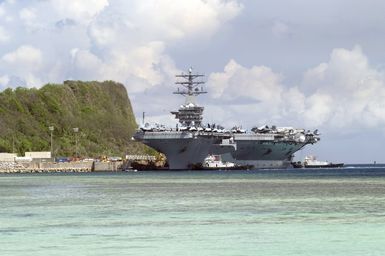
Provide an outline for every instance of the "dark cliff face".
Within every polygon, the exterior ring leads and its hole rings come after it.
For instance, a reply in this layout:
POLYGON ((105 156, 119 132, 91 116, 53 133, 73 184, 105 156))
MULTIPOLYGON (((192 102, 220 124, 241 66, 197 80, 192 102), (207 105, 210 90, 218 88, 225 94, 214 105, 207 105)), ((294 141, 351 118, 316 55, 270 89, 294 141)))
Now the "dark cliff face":
POLYGON ((132 142, 131 138, 136 127, 135 119, 125 87, 121 84, 112 81, 98 82, 64 81, 64 84, 48 84, 39 89, 18 88, 14 90, 7 89, 0 93, 0 152, 16 152, 23 155, 25 151, 50 151, 50 133, 49 126, 54 126, 53 137, 54 156, 71 156, 75 154, 75 141, 78 140, 78 151, 81 156, 94 156, 117 154, 121 155, 126 153, 139 151, 142 146, 132 142), (76 134, 73 128, 79 128, 76 134))

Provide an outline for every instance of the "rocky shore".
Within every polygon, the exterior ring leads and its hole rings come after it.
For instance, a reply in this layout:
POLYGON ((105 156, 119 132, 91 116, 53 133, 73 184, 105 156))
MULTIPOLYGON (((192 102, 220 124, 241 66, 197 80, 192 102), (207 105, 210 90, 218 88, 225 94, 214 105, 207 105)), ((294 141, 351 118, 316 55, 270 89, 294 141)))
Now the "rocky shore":
POLYGON ((98 172, 110 172, 125 171, 133 169, 138 170, 155 170, 164 169, 164 162, 146 161, 83 161, 61 162, 35 162, 21 163, 13 161, 0 161, 0 174, 9 173, 54 173, 58 172, 75 173, 98 172))
POLYGON ((0 173, 38 173, 61 172, 92 172, 92 163, 48 163, 23 164, 14 162, 0 162, 0 173))

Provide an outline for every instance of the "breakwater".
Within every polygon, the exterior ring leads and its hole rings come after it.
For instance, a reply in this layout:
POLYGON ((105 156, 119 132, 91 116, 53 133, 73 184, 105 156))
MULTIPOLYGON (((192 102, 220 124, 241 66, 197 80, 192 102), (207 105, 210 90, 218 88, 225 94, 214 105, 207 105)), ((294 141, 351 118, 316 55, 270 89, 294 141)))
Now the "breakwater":
POLYGON ((70 162, 58 163, 52 162, 30 163, 20 163, 14 162, 8 161, 10 162, 0 162, 0 173, 39 173, 70 172, 83 173, 87 172, 100 171, 121 171, 123 163, 121 162, 70 162))

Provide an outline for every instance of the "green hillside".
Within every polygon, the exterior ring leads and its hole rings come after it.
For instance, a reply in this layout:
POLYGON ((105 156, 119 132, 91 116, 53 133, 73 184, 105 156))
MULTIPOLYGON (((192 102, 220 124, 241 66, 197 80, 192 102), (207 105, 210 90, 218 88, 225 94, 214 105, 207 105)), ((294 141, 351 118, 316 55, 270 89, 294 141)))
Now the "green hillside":
POLYGON ((127 153, 143 153, 150 150, 139 143, 131 141, 136 125, 135 119, 125 86, 111 81, 97 82, 65 81, 64 84, 48 84, 39 89, 34 88, 30 89, 26 88, 7 89, 0 93, 0 152, 16 152, 23 156, 25 151, 50 151, 50 133, 49 126, 54 126, 53 137, 54 156, 74 156, 76 151, 76 137, 78 141, 78 151, 80 156, 95 157, 105 155, 117 155, 122 156, 127 153), (73 132, 75 127, 79 129, 78 133, 73 132))

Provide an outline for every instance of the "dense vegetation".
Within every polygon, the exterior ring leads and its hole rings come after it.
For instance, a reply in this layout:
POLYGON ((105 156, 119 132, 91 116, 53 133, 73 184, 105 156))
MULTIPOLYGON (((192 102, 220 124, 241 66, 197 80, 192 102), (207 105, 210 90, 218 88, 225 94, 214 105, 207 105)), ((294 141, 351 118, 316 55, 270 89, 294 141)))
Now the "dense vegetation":
POLYGON ((115 155, 122 156, 127 153, 147 153, 151 150, 138 143, 131 140, 136 124, 131 105, 125 87, 121 84, 110 81, 98 82, 65 81, 64 84, 48 84, 39 89, 17 88, 13 90, 9 88, 0 93, 0 152, 15 152, 23 156, 25 151, 50 151, 50 133, 49 126, 53 126, 53 150, 54 156, 74 156, 76 151, 76 139, 78 152, 80 156, 96 157, 106 155, 115 155), (76 134, 73 128, 79 128, 76 134))

